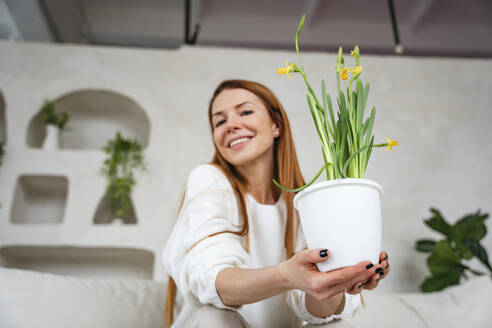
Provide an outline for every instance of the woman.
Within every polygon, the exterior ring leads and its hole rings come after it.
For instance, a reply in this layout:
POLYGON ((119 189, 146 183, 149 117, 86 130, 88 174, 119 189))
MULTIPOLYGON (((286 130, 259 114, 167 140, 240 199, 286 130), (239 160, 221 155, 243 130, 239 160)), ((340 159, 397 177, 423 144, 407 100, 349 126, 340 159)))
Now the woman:
POLYGON ((367 260, 353 266, 322 273, 318 271, 315 263, 325 261, 329 256, 328 249, 307 249, 302 230, 292 204, 294 194, 279 190, 271 181, 274 177, 284 186, 294 188, 304 185, 297 158, 288 120, 282 105, 269 89, 258 83, 242 80, 226 80, 217 87, 210 102, 208 114, 216 152, 212 161, 194 168, 189 175, 179 217, 163 251, 164 266, 170 275, 166 306, 166 322, 168 327, 174 322, 173 327, 301 327, 303 320, 314 325, 327 323, 351 315, 360 304, 360 290, 373 288, 390 272, 386 252, 380 254, 380 263, 374 265, 367 260), (175 306, 176 290, 181 300, 181 306, 175 306), (174 321, 174 312, 178 313, 174 321))

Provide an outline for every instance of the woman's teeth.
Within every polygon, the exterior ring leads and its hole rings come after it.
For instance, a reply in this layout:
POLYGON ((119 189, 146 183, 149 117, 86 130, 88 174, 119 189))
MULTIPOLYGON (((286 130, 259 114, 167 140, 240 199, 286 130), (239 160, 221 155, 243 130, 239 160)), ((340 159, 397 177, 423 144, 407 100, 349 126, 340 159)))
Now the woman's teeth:
POLYGON ((232 142, 231 142, 229 147, 231 148, 236 145, 243 142, 247 141, 251 138, 245 137, 244 138, 240 138, 235 140, 232 142))

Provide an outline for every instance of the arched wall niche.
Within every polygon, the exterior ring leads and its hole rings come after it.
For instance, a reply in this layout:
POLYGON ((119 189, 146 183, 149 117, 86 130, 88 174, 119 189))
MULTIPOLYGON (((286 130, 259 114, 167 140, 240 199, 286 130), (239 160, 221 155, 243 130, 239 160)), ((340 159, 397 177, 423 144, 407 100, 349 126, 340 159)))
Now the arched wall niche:
MULTIPOLYGON (((145 149, 148 144, 150 129, 150 123, 146 112, 137 102, 126 96, 109 90, 91 90, 87 89, 71 92, 53 100, 55 112, 59 113, 65 111, 69 114, 70 118, 65 128, 60 134, 60 149, 91 150, 100 150, 105 146, 108 140, 115 138, 117 132, 120 131, 123 137, 138 140, 145 149)), ((38 111, 29 124, 27 138, 27 146, 40 149, 46 136, 46 128, 42 122, 41 113, 41 103, 38 111)))

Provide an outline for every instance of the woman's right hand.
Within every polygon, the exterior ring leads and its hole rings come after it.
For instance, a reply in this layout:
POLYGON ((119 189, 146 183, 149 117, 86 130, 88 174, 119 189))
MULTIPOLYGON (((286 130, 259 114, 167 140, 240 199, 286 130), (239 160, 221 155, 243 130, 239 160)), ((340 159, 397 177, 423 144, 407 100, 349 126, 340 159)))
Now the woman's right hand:
POLYGON ((341 268, 325 272, 319 272, 315 263, 323 262, 329 258, 329 251, 323 252, 323 249, 306 249, 299 252, 288 260, 281 263, 280 266, 285 286, 289 289, 299 289, 313 296, 318 300, 325 300, 344 291, 353 294, 359 293, 362 289, 362 284, 370 279, 373 275, 378 274, 376 271, 382 264, 374 265, 369 261, 362 261, 355 265, 341 268))

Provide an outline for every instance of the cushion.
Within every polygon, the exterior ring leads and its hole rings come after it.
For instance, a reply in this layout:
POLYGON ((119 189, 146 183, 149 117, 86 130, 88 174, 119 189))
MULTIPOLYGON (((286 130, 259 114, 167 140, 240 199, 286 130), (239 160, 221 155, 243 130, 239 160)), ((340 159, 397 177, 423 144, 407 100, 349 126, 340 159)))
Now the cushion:
POLYGON ((457 286, 450 287, 440 292, 428 293, 383 294, 376 291, 364 292, 365 308, 360 308, 354 317, 348 320, 356 327, 431 327, 435 328, 454 327, 458 328, 471 327, 492 327, 492 313, 489 300, 492 295, 492 282, 489 276, 483 276, 466 281, 457 286))
POLYGON ((97 328, 120 327, 164 327, 163 316, 166 286, 166 282, 134 279, 122 279, 118 280, 77 278, 72 276, 64 276, 17 269, 0 268, 0 328, 47 328, 86 327, 97 328))

